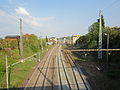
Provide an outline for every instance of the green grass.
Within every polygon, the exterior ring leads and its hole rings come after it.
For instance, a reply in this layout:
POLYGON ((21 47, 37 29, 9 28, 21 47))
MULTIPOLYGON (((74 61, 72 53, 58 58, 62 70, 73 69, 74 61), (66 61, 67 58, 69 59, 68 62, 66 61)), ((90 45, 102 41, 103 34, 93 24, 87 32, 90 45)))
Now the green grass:
MULTIPOLYGON (((17 87, 19 87, 25 79, 32 69, 35 64, 37 63, 33 57, 32 59, 30 59, 22 63, 20 63, 10 68, 9 69, 10 79, 9 77, 10 81, 9 79, 10 83, 10 88, 17 87)), ((1 86, 2 88, 6 88, 6 75, 4 75, 3 78, 2 82, 0 83, 2 83, 1 86)))
MULTIPOLYGON (((17 64, 18 65, 12 66, 13 67, 9 68, 10 76, 10 81, 9 79, 10 83, 10 88, 19 87, 20 87, 26 78, 32 70, 32 69, 35 65, 36 64, 38 59, 38 54, 36 58, 34 58, 34 57, 30 59, 25 61, 25 62, 17 64)), ((0 84, 1 84, 0 87, 5 88, 6 88, 6 78, 5 69, 3 74, 1 71, 0 75, 1 77, 1 81, 0 84)), ((46 48, 42 51, 41 58, 41 60, 47 51, 47 48, 46 48)), ((14 62, 19 61, 17 60, 16 60, 12 61, 14 60, 9 60, 9 64, 13 63, 14 62)), ((49 49, 54 46, 49 46, 48 49, 49 49)), ((4 65, 5 67, 5 62, 4 65)), ((2 67, 1 69, 3 70, 2 67)))
POLYGON ((23 81, 24 79, 25 81, 25 79, 29 73, 32 69, 33 67, 37 62, 33 59, 32 60, 24 62, 25 63, 21 63, 11 68, 12 70, 11 69, 10 82, 10 87, 19 87, 23 81))
POLYGON ((75 60, 86 61, 86 59, 79 58, 79 57, 74 55, 73 53, 72 56, 73 60, 75 60))

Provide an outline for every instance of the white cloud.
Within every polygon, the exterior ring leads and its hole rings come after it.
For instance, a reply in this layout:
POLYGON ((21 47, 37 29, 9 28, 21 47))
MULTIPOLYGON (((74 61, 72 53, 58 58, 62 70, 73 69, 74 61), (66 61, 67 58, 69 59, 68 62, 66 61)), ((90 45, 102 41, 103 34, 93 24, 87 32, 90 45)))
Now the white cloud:
POLYGON ((22 7, 17 7, 19 8, 15 9, 16 13, 20 15, 21 18, 22 16, 23 20, 24 21, 34 26, 41 27, 43 26, 43 23, 50 21, 56 18, 53 16, 51 16, 43 18, 39 17, 35 17, 31 15, 30 14, 26 9, 22 7))
POLYGON ((31 24, 35 26, 43 26, 43 25, 35 21, 32 21, 31 24))
POLYGON ((50 17, 42 18, 38 18, 43 21, 47 21, 55 19, 55 17, 53 16, 48 16, 50 17))
POLYGON ((0 16, 6 16, 6 13, 0 10, 0 16))
POLYGON ((29 16, 30 19, 38 21, 47 21, 55 19, 55 17, 53 16, 51 16, 43 18, 37 17, 29 16))
POLYGON ((19 7, 16 9, 15 10, 17 13, 18 14, 25 16, 29 16, 29 14, 26 10, 25 8, 19 7))

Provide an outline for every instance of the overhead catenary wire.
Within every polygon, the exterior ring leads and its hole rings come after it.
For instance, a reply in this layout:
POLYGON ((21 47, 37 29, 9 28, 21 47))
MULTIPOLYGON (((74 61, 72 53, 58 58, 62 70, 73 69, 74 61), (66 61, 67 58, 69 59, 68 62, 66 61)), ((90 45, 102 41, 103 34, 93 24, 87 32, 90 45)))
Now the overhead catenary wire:
POLYGON ((16 15, 8 11, 1 7, 0 6, 0 10, 3 11, 9 15, 13 16, 14 17, 19 21, 20 17, 19 17, 16 15))
POLYGON ((110 4, 102 9, 102 11, 107 11, 108 10, 113 6, 120 1, 120 0, 116 0, 114 1, 110 4))
MULTIPOLYGON (((22 23, 27 26, 30 26, 29 23, 25 22, 23 17, 18 16, 8 11, 1 7, 0 6, 0 10, 3 11, 9 15, 15 17, 16 20, 20 21, 20 19, 22 19, 22 23)), ((33 30, 35 28, 30 27, 26 27, 33 30)))

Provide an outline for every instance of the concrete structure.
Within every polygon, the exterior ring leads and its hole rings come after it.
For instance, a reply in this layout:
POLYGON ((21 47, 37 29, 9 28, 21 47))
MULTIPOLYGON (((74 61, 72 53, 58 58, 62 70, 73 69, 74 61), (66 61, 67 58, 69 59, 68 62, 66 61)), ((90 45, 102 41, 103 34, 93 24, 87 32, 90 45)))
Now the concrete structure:
POLYGON ((80 38, 80 35, 73 35, 72 38, 72 43, 75 44, 76 40, 80 38))

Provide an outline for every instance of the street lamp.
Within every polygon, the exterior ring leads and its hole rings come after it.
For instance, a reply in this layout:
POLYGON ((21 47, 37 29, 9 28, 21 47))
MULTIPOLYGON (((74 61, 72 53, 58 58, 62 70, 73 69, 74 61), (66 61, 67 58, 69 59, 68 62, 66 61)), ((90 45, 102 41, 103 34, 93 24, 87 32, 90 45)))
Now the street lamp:
POLYGON ((108 55, 109 55, 108 49, 109 47, 109 34, 105 33, 105 34, 107 37, 107 66, 108 68, 109 59, 108 61, 109 57, 108 55))

